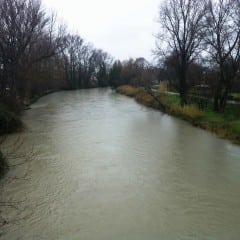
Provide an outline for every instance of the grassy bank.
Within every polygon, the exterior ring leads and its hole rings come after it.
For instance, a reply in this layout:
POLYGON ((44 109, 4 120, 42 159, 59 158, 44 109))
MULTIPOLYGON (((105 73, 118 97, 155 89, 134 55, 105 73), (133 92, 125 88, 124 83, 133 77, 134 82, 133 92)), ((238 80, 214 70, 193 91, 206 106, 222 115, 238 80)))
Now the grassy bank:
POLYGON ((223 138, 228 139, 236 143, 240 144, 240 106, 236 105, 228 105, 224 111, 220 113, 217 113, 212 110, 212 106, 206 106, 205 110, 200 110, 195 104, 191 104, 184 107, 180 107, 180 101, 179 96, 159 91, 156 91, 153 96, 147 92, 144 88, 136 88, 131 86, 125 85, 117 88, 117 92, 131 97, 134 97, 137 102, 148 107, 160 110, 180 118, 186 120, 194 125, 215 133, 219 136, 223 138))

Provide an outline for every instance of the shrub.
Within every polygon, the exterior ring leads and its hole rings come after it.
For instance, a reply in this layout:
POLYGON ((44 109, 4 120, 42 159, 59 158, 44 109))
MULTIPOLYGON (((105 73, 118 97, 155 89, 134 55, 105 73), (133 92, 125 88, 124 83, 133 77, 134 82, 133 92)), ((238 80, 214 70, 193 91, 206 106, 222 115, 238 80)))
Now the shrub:
POLYGON ((8 166, 4 157, 1 151, 0 152, 0 177, 2 177, 7 170, 8 168, 8 166))
POLYGON ((132 97, 136 96, 137 92, 138 94, 139 89, 131 86, 129 85, 124 85, 119 87, 115 90, 119 93, 122 94, 123 94, 127 96, 132 97))
POLYGON ((22 123, 19 117, 15 114, 14 113, 7 110, 5 109, 7 108, 0 107, 0 134, 8 133, 12 133, 16 131, 21 127, 22 127, 22 123))
POLYGON ((19 113, 23 110, 23 106, 15 97, 11 96, 3 96, 5 97, 1 97, 0 102, 0 103, 2 106, 3 107, 7 109, 7 110, 16 114, 21 114, 19 113))

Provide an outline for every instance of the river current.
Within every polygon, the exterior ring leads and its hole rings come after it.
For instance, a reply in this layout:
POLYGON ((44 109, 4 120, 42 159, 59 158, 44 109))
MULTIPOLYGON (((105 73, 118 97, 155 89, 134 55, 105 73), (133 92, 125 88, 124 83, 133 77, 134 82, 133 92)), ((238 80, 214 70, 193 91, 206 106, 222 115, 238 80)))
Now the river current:
POLYGON ((240 240, 240 147, 221 139, 209 132, 193 127, 189 123, 137 104, 133 99, 117 94, 109 89, 94 89, 53 93, 44 97, 31 106, 23 115, 25 130, 21 133, 10 135, 4 142, 2 147, 12 167, 1 183, 1 198, 0 217, 8 222, 0 227, 0 239, 10 240, 139 240, 178 239, 182 240, 199 239, 240 240))

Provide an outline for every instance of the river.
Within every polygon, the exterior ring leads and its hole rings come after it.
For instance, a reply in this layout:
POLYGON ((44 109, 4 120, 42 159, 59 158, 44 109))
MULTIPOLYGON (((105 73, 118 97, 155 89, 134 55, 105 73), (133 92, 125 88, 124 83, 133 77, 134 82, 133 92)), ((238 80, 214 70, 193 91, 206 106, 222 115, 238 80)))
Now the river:
POLYGON ((1 207, 0 215, 7 220, 7 224, 0 228, 0 239, 9 240, 139 240, 179 239, 184 240, 197 239, 240 240, 240 147, 219 138, 213 134, 194 127, 186 122, 140 105, 132 99, 117 94, 108 89, 93 89, 55 93, 44 97, 32 105, 32 109, 25 112, 23 118, 26 128, 23 133, 10 135, 3 144, 3 150, 8 155, 12 168, 1 182, 1 202, 9 206, 1 207))

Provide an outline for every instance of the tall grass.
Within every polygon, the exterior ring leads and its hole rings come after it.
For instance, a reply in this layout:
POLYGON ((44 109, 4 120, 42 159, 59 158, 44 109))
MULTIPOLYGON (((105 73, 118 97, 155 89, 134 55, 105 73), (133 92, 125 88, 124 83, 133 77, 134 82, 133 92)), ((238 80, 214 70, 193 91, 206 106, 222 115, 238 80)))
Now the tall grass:
POLYGON ((123 94, 127 96, 132 97, 136 96, 137 92, 138 94, 139 89, 131 86, 129 85, 124 85, 119 87, 115 90, 119 93, 122 94, 123 94))
POLYGON ((171 112, 172 112, 176 115, 178 115, 191 120, 196 120, 200 119, 204 115, 203 111, 199 110, 197 106, 193 105, 187 105, 183 106, 183 107, 178 104, 174 103, 176 104, 172 104, 170 107, 171 112))
POLYGON ((161 82, 159 85, 159 92, 167 92, 169 87, 168 88, 168 83, 166 82, 161 82))
POLYGON ((146 90, 142 89, 139 89, 138 93, 136 94, 135 98, 137 102, 148 107, 154 108, 157 109, 159 108, 159 105, 157 101, 152 96, 148 94, 146 90))
POLYGON ((217 134, 218 136, 232 140, 240 145, 240 109, 238 105, 233 105, 229 104, 226 108, 224 112, 219 112, 217 113, 212 110, 212 108, 208 107, 204 110, 200 110, 198 106, 194 104, 190 104, 185 106, 184 107, 180 106, 180 99, 178 95, 170 94, 166 92, 159 91, 155 93, 154 97, 149 94, 145 89, 141 88, 137 88, 130 86, 126 85, 118 88, 118 92, 135 98, 136 101, 145 106, 161 110, 163 109, 160 105, 164 106, 165 112, 175 116, 179 117, 188 121, 195 125, 207 130, 211 131, 217 134))

